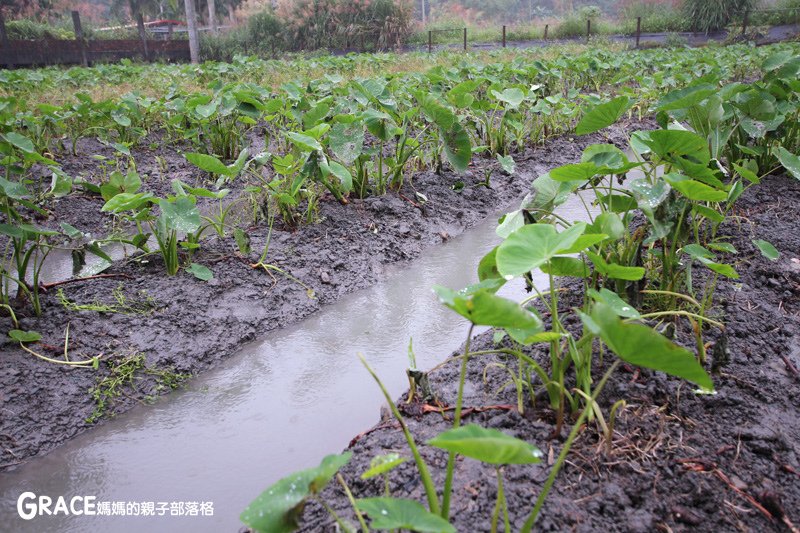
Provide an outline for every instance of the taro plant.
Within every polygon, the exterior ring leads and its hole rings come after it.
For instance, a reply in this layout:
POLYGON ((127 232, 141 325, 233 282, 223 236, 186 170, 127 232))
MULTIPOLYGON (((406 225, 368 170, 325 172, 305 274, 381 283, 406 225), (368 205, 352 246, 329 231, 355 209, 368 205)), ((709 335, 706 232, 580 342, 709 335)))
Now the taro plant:
POLYGON ((179 186, 178 190, 183 194, 166 198, 156 198, 150 193, 119 193, 108 200, 101 210, 120 216, 124 219, 135 223, 138 233, 128 239, 118 239, 133 245, 145 252, 149 252, 147 243, 151 235, 155 238, 159 252, 163 260, 167 274, 171 276, 176 274, 180 268, 179 245, 192 252, 199 246, 199 238, 204 228, 200 214, 196 206, 196 197, 179 186), (149 228, 150 232, 146 232, 145 225, 149 228), (157 215, 155 211, 157 205, 159 211, 157 215))

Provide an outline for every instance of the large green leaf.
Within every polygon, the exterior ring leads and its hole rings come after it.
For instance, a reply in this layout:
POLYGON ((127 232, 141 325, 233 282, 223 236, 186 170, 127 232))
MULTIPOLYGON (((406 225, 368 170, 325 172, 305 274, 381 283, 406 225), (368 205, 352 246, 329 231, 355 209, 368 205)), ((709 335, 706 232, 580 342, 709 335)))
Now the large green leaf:
POLYGON ((541 266, 552 258, 562 253, 573 245, 583 233, 586 227, 586 223, 577 223, 559 234, 552 224, 532 224, 523 226, 511 234, 498 248, 496 261, 499 272, 506 278, 522 275, 541 266))
POLYGON ((371 519, 370 527, 379 530, 394 530, 405 529, 425 533, 455 533, 456 529, 443 518, 426 510, 421 504, 413 500, 384 497, 379 498, 368 498, 356 500, 356 505, 359 511, 366 513, 371 519))
POLYGON ((604 304, 596 303, 590 317, 600 329, 600 336, 605 344, 621 359, 631 364, 664 372, 688 380, 707 390, 714 390, 713 382, 692 353, 672 342, 649 327, 641 324, 624 323, 616 314, 604 304))
POLYGON ((35 342, 42 339, 42 335, 35 331, 28 331, 13 329, 8 332, 9 337, 14 340, 21 343, 35 342))
POLYGON ((728 192, 716 189, 699 181, 694 180, 684 175, 676 173, 664 174, 663 179, 684 196, 689 199, 695 201, 700 201, 721 202, 726 200, 728 196, 728 192))
POLYGON ((196 206, 190 197, 182 196, 176 199, 172 202, 162 199, 157 202, 161 210, 161 214, 160 218, 163 224, 167 229, 187 233, 192 233, 199 229, 201 222, 201 216, 196 206))
POLYGON ((24 152, 29 153, 33 153, 35 149, 32 141, 27 137, 18 133, 12 131, 7 133, 3 134, 4 139, 24 152))
POLYGON ((312 152, 322 150, 322 146, 318 140, 310 136, 296 132, 287 132, 286 135, 289 140, 302 151, 312 152))
POLYGON ((483 462, 495 465, 524 464, 539 463, 543 453, 531 444, 503 433, 495 429, 485 428, 475 424, 470 424, 446 431, 429 440, 427 444, 483 462))
POLYGON ((421 107, 427 118, 439 128, 444 144, 445 156, 456 171, 463 172, 467 169, 472 155, 472 147, 469 135, 459 122, 455 114, 431 95, 424 95, 419 98, 421 107))
POLYGON ((240 515, 240 519, 251 528, 260 533, 288 533, 296 530, 307 498, 312 494, 317 493, 326 485, 339 469, 351 459, 352 451, 339 455, 330 455, 324 458, 321 464, 317 467, 294 473, 282 479, 267 489, 252 502, 240 515))
POLYGON ((205 171, 215 175, 228 175, 228 167, 221 161, 213 155, 198 153, 185 153, 184 156, 190 163, 205 171))
POLYGON ((341 161, 348 165, 353 163, 361 154, 363 150, 364 138, 364 128, 363 123, 357 122, 351 123, 335 123, 331 130, 328 139, 331 152, 341 161))
POLYGON ((765 240, 760 239, 756 239, 752 241, 759 249, 763 256, 770 260, 775 261, 780 257, 780 252, 769 242, 765 240))
POLYGON ((797 179, 800 179, 800 158, 782 147, 779 147, 777 151, 776 155, 781 164, 791 175, 797 179))
POLYGON ((606 277, 614 279, 633 281, 639 280, 643 278, 646 270, 642 267, 630 266, 625 266, 614 263, 609 263, 601 256, 592 252, 587 251, 586 254, 592 262, 597 272, 606 277))
POLYGON ((434 286, 434 291, 442 303, 460 315, 476 325, 518 329, 527 331, 536 330, 540 331, 542 327, 541 319, 533 313, 521 307, 516 302, 494 295, 492 289, 497 285, 497 280, 486 280, 483 284, 491 284, 490 289, 479 285, 458 292, 442 286, 434 286))
POLYGON ((525 97, 523 91, 517 88, 510 88, 499 92, 495 90, 491 91, 492 96, 498 100, 509 105, 513 108, 517 108, 521 104, 525 97))
POLYGON ((100 210, 104 212, 109 212, 118 213, 129 210, 136 210, 153 200, 153 194, 148 192, 144 192, 142 193, 121 193, 116 195, 106 202, 100 210))
POLYGON ((365 480, 383 474, 387 473, 408 460, 396 453, 388 453, 388 454, 375 457, 370 461, 370 468, 363 473, 360 477, 365 480))
POLYGON ((683 130, 656 130, 649 132, 648 138, 643 141, 650 149, 654 153, 663 158, 690 157, 700 163, 708 163, 710 156, 707 140, 692 132, 683 130))
POLYGON ((626 96, 620 96, 608 102, 596 106, 584 113, 576 128, 576 134, 581 135, 589 134, 600 130, 607 127, 616 122, 631 105, 630 99, 626 96))
POLYGON ((659 101, 657 111, 669 111, 687 108, 698 104, 713 94, 717 92, 718 88, 713 85, 705 83, 691 86, 670 92, 659 101))

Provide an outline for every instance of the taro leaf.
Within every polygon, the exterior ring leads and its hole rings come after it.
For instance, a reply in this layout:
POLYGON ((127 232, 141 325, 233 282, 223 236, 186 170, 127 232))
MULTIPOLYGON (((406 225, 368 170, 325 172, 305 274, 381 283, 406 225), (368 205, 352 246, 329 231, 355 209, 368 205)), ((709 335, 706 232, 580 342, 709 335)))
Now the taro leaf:
POLYGON ((563 276, 570 277, 585 278, 590 275, 590 271, 584 261, 580 259, 572 257, 554 257, 547 263, 541 266, 542 272, 556 276, 563 276))
POLYGON ((645 179, 638 179, 630 182, 629 188, 637 201, 637 206, 649 215, 669 197, 670 187, 663 181, 659 180, 655 184, 651 184, 645 179))
POLYGON ((350 460, 353 452, 347 452, 340 455, 330 455, 324 458, 321 464, 317 467, 297 472, 282 479, 267 489, 252 502, 240 515, 240 520, 259 533, 289 533, 297 529, 305 502, 309 495, 319 492, 330 480, 340 468, 350 460))
POLYGON ((646 325, 625 323, 605 304, 596 302, 590 318, 599 329, 599 334, 605 344, 624 361, 639 366, 659 371, 691 381, 706 390, 714 390, 713 382, 691 352, 675 344, 646 325))
POLYGON ((585 181, 590 179, 601 172, 601 169, 593 163, 585 162, 584 163, 570 164, 565 165, 553 169, 548 173, 553 180, 560 182, 581 181, 585 181))
POLYGON ((214 175, 218 175, 227 176, 229 171, 228 167, 219 159, 212 155, 197 153, 185 153, 184 156, 188 161, 202 170, 214 175))
POLYGON ((610 169, 617 169, 629 162, 623 151, 613 145, 607 144, 592 144, 583 151, 581 158, 581 163, 592 163, 599 167, 606 167, 610 169))
POLYGON ((713 271, 728 278, 736 279, 740 278, 738 274, 732 266, 726 264, 714 262, 714 254, 702 246, 697 244, 692 243, 682 247, 682 251, 708 268, 713 271))
POLYGON ((622 213, 633 210, 637 207, 637 202, 632 196, 621 194, 609 194, 605 195, 598 195, 598 202, 602 203, 608 210, 617 213, 622 213))
POLYGON ((549 212, 569 199, 574 190, 585 183, 585 180, 580 180, 565 182, 560 182, 553 179, 549 173, 545 173, 534 180, 532 184, 533 192, 528 195, 523 201, 523 208, 530 211, 539 210, 549 212))
POLYGON ((590 233, 607 235, 609 239, 615 240, 619 239, 625 234, 626 228, 620 216, 616 212, 608 211, 600 214, 596 217, 592 225, 587 229, 590 233))
POLYGON ((369 132, 379 139, 385 142, 391 139, 396 126, 389 115, 371 108, 367 108, 362 115, 369 132))
POLYGON ((772 71, 778 69, 794 57, 794 52, 787 50, 785 51, 779 52, 772 55, 765 60, 762 66, 762 70, 766 72, 772 71))
POLYGON ((0 176, 0 192, 12 199, 21 200, 31 195, 23 184, 18 182, 10 181, 0 176))
POLYGON ((182 196, 172 202, 162 199, 158 202, 161 212, 160 220, 167 229, 187 233, 195 232, 201 226, 201 219, 200 214, 190 197, 182 196))
POLYGON ((541 319, 530 311, 519 306, 516 302, 497 296, 491 292, 491 288, 498 286, 496 280, 488 280, 462 291, 457 292, 442 286, 434 286, 434 291, 444 305, 476 325, 518 329, 529 331, 541 331, 542 325, 541 319))
POLYGON ((649 132, 649 138, 643 141, 650 149, 654 153, 662 158, 689 157, 693 159, 697 162, 705 164, 709 161, 710 155, 707 140, 692 132, 681 130, 656 130, 649 132))
POLYGON ((776 260, 780 257, 780 253, 772 244, 767 241, 759 239, 756 239, 752 241, 759 249, 762 255, 768 259, 772 261, 776 260))
POLYGON ((559 234, 552 224, 537 224, 525 225, 514 232, 498 247, 497 256, 497 264, 499 272, 507 279, 524 274, 539 267, 574 244, 586 229, 586 223, 577 223, 559 234))
POLYGON ((745 179, 752 183, 756 184, 760 184, 760 179, 754 171, 749 168, 733 163, 734 171, 745 179))
POLYGON ((631 105, 630 99, 626 96, 620 96, 608 102, 596 106, 584 113, 576 128, 576 135, 583 135, 593 133, 607 127, 616 122, 631 105))
POLYGON ((26 331, 14 329, 7 332, 10 338, 21 343, 35 342, 41 340, 42 337, 41 334, 35 331, 26 331))
POLYGON ((8 236, 15 239, 21 239, 25 237, 25 232, 21 228, 4 223, 0 223, 0 234, 8 236))
POLYGON ((208 281, 213 278, 213 273, 210 269, 205 266, 201 265, 197 263, 192 263, 185 269, 190 273, 198 279, 202 281, 208 281))
POLYGON ((609 278, 631 281, 636 281, 642 279, 646 270, 642 267, 625 266, 614 263, 609 263, 601 256, 592 252, 587 251, 586 254, 590 259, 594 265, 595 269, 601 274, 609 278))
POLYGON ((716 189, 699 181, 694 180, 684 175, 676 173, 664 174, 663 179, 684 196, 690 200, 702 202, 720 202, 725 201, 728 197, 728 193, 724 191, 716 189))
POLYGON ((501 166, 504 171, 509 174, 514 174, 516 167, 515 161, 511 155, 501 156, 497 153, 497 159, 501 166))
POLYGON ((521 209, 507 213, 503 216, 496 230, 497 235, 503 238, 507 238, 512 233, 525 225, 525 218, 521 209))
POLYGON ((33 153, 35 149, 32 141, 27 137, 15 132, 8 132, 2 135, 5 140, 24 152, 29 153, 33 153))
POLYGON ((238 227, 234 229, 234 236, 237 246, 239 250, 242 255, 246 256, 250 253, 251 249, 250 244, 250 238, 249 234, 242 229, 238 227))
POLYGON ((126 128, 131 126, 132 123, 130 118, 120 109, 116 109, 111 112, 112 119, 119 125, 126 128))
POLYGON ((605 288, 603 288, 599 291, 590 288, 587 293, 597 302, 607 305, 609 309, 619 316, 627 318, 633 318, 638 319, 641 315, 637 310, 626 302, 616 293, 605 288))
POLYGON ((151 201, 153 197, 152 193, 146 192, 141 193, 121 193, 116 195, 106 202, 101 209, 101 211, 118 213, 124 211, 138 209, 151 201))
POLYGON ((541 462, 542 453, 539 449, 524 441, 503 433, 497 429, 484 428, 474 423, 444 431, 426 443, 432 446, 486 463, 496 465, 523 464, 532 464, 541 462))
POLYGON ((339 181, 341 190, 346 193, 352 191, 353 183, 352 176, 348 169, 339 163, 334 161, 328 161, 327 163, 323 161, 319 163, 325 177, 332 175, 336 177, 339 181))
POLYGON ((215 99, 214 101, 204 105, 197 105, 195 109, 198 115, 204 118, 209 118, 217 111, 218 103, 215 99))
POLYGON ((715 242, 707 244, 708 248, 719 251, 729 253, 734 253, 732 254, 738 253, 737 249, 731 244, 726 242, 715 242))
POLYGON ((453 167, 458 172, 463 172, 468 168, 472 154, 470 137, 466 130, 457 121, 450 129, 441 131, 444 142, 444 150, 448 160, 453 167))
POLYGON ((495 247, 480 260, 477 273, 479 281, 483 281, 489 279, 503 279, 498 270, 497 271, 496 259, 497 247, 495 247))
POLYGON ((708 219, 716 223, 720 223, 724 221, 725 216, 715 210, 705 206, 699 205, 693 205, 692 209, 695 213, 708 219))
POLYGON ((711 84, 703 83, 670 92, 660 100, 657 109, 659 111, 670 111, 688 108, 698 104, 713 94, 717 92, 717 87, 711 84))
POLYGON ((321 102, 306 112, 303 118, 303 124, 306 129, 308 129, 316 125, 327 116, 330 109, 330 106, 325 102, 321 102))
POLYGON ((355 122, 351 124, 337 123, 332 128, 329 137, 329 144, 331 151, 339 160, 348 165, 353 163, 362 153, 364 140, 364 129, 363 124, 355 122))
POLYGON ((383 497, 381 498, 368 498, 356 500, 356 506, 360 512, 366 513, 371 519, 370 527, 379 530, 389 530, 404 529, 426 533, 455 533, 456 529, 443 518, 426 510, 421 504, 413 500, 383 497))
POLYGON ((492 96, 498 100, 509 105, 513 108, 517 108, 523 102, 525 95, 522 90, 515 88, 509 88, 511 89, 506 89, 501 92, 494 90, 491 91, 492 96))
POLYGON ((60 226, 64 232, 69 238, 73 240, 77 240, 83 238, 83 233, 79 230, 73 226, 69 224, 64 222, 60 222, 60 226))
POLYGON ((229 177, 234 178, 242 171, 246 164, 249 154, 249 150, 247 148, 240 150, 240 153, 234 163, 227 167, 228 171, 225 175, 229 177))
POLYGON ((451 110, 440 103, 433 96, 425 95, 419 98, 422 110, 428 118, 432 122, 439 128, 444 144, 444 150, 448 160, 456 171, 463 172, 467 169, 472 155, 472 148, 469 134, 458 121, 457 117, 451 110))
POLYGON ((793 176, 797 179, 800 179, 800 158, 782 147, 779 147, 776 155, 782 166, 793 176))
POLYGON ((371 461, 369 470, 367 470, 360 476, 362 480, 370 479, 376 476, 387 473, 408 460, 396 453, 389 453, 387 454, 375 457, 371 461))
POLYGON ((318 140, 310 136, 295 132, 287 132, 286 135, 292 143, 302 151, 312 152, 322 150, 322 146, 318 140))

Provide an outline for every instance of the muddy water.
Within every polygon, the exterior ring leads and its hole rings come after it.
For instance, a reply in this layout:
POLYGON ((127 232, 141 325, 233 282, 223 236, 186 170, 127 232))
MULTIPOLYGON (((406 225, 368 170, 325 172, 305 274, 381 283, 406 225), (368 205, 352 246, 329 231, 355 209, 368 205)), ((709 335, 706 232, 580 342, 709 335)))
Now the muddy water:
MULTIPOLYGON (((438 303, 430 288, 437 283, 458 289, 476 281, 476 261, 501 240, 495 235, 496 219, 492 219, 426 254, 424 259, 411 266, 390 272, 387 281, 343 298, 304 321, 250 345, 216 369, 192 381, 187 388, 159 400, 154 406, 138 408, 74 439, 49 454, 0 477, 0 531, 128 532, 211 531, 237 531, 239 512, 266 487, 292 471, 316 465, 324 455, 341 451, 352 437, 375 423, 383 398, 355 355, 362 352, 385 382, 394 398, 408 386, 406 376, 408 339, 413 338, 418 368, 432 368, 463 342, 467 329, 465 321, 438 303), (95 496, 97 502, 123 502, 127 516, 44 516, 25 522, 16 515, 16 498, 25 491, 56 497, 95 496), (171 516, 172 503, 213 502, 213 516, 171 516), (156 509, 165 501, 165 516, 129 516, 151 501, 156 509)), ((558 212, 568 220, 586 220, 584 205, 575 197, 558 212)), ((506 285, 501 294, 518 300, 525 295, 522 284, 506 285)), ((546 279, 537 278, 537 288, 546 288, 546 279)))

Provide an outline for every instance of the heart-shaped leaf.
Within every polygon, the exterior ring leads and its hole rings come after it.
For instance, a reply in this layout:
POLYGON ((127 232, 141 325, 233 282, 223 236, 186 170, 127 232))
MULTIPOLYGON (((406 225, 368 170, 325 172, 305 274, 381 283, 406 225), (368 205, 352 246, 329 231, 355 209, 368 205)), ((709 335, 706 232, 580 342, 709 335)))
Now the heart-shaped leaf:
POLYGON ((419 503, 413 500, 382 497, 384 498, 368 498, 356 500, 356 505, 359 511, 366 513, 371 519, 370 527, 380 530, 394 530, 405 529, 425 533, 455 533, 456 529, 440 516, 429 512, 419 503))
POLYGON ((485 428, 475 424, 470 424, 446 431, 427 442, 433 446, 493 465, 526 464, 539 463, 543 453, 531 444, 503 433, 495 429, 485 428))

